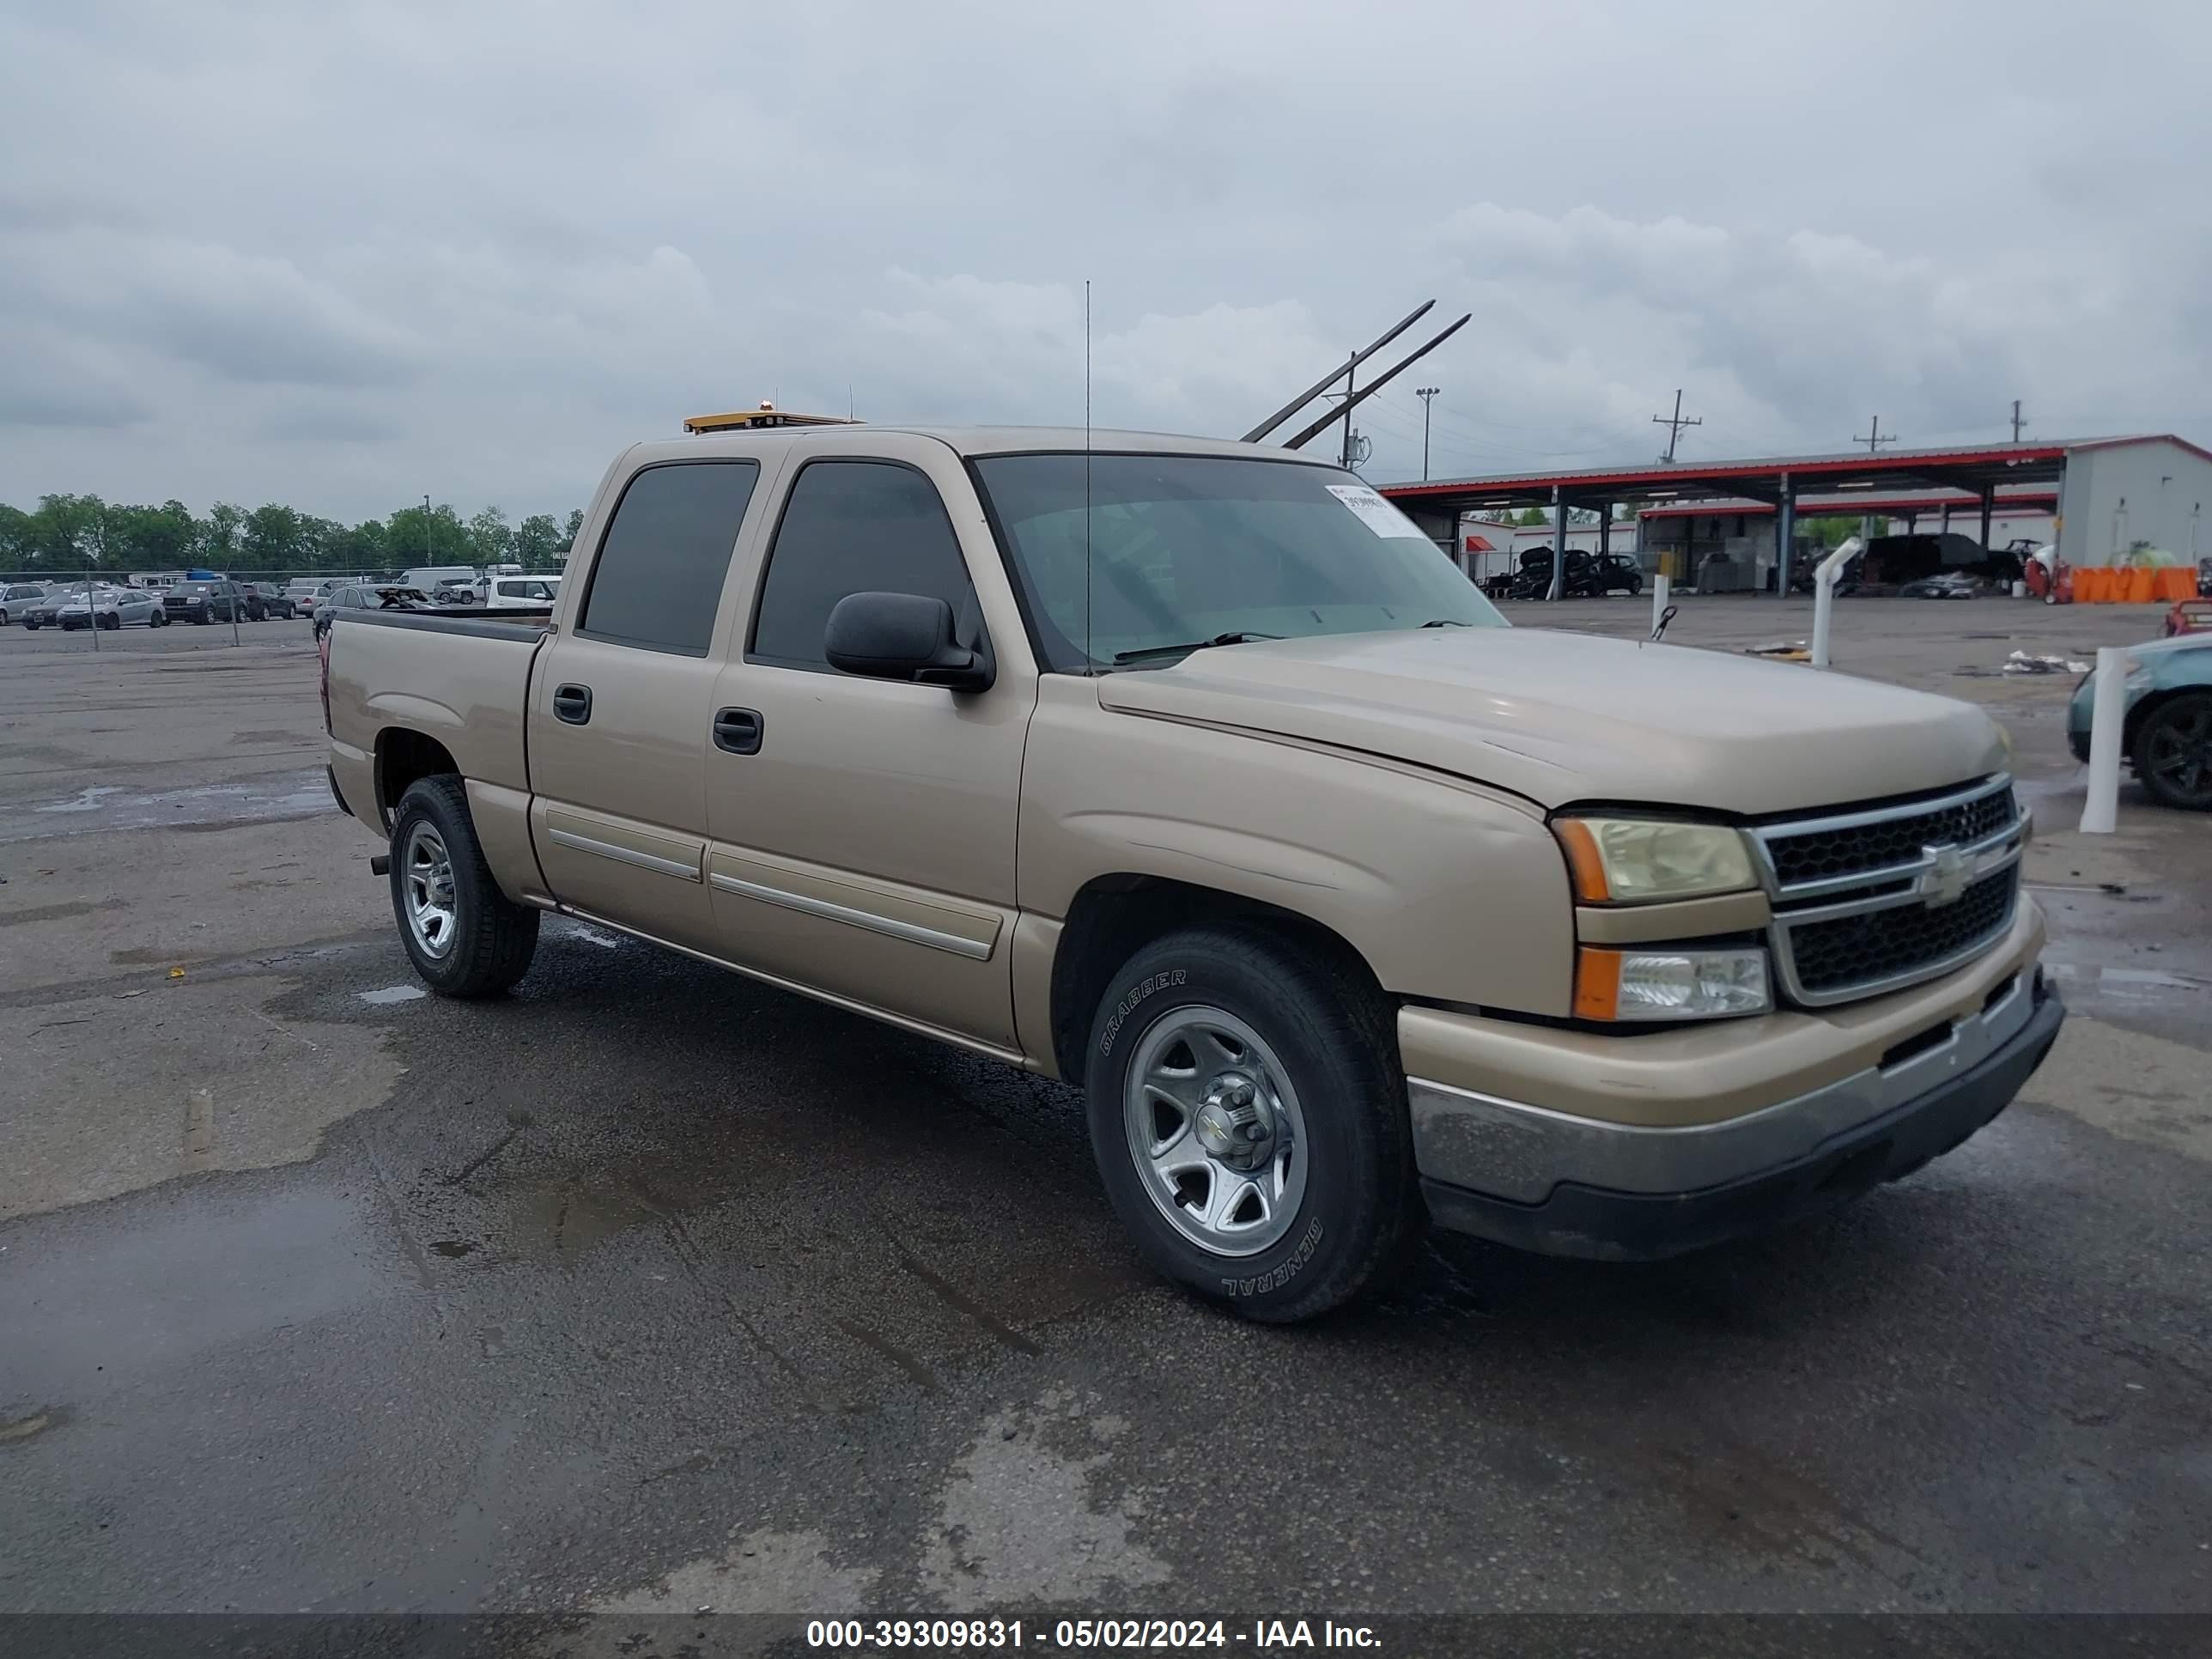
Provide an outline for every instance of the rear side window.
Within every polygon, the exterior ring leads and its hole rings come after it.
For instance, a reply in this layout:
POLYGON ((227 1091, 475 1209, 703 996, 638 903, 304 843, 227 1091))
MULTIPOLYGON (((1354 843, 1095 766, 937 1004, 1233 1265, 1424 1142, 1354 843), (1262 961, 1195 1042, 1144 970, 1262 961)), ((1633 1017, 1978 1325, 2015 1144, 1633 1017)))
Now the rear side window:
POLYGON ((831 672, 823 651, 828 615, 840 599, 856 592, 879 591, 921 594, 946 599, 958 616, 972 608, 972 588, 951 520, 935 486, 917 470, 889 462, 835 459, 810 462, 794 483, 771 550, 751 643, 750 660, 831 672))
POLYGON ((708 650, 719 599, 739 528, 758 477, 758 463, 746 459, 662 465, 642 471, 629 481, 603 540, 585 599, 579 635, 625 645, 702 657, 708 650))

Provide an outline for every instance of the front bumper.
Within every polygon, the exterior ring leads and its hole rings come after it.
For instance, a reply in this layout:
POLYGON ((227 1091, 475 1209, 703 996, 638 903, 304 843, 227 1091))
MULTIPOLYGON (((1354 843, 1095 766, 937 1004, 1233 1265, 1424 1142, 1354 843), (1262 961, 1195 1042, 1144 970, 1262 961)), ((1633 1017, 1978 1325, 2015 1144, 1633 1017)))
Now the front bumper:
POLYGON ((1431 1216, 1442 1225, 1545 1254, 1617 1260, 1650 1259, 1678 1254, 1828 1210, 1953 1148, 1998 1114, 2044 1060, 2063 1019, 2063 1007, 2037 968, 2027 965, 1992 991, 1982 1011, 1898 1044, 1894 1057, 1773 1107, 1714 1122, 1666 1128, 1580 1118, 1417 1079, 1410 1085, 1417 1157, 1431 1216))

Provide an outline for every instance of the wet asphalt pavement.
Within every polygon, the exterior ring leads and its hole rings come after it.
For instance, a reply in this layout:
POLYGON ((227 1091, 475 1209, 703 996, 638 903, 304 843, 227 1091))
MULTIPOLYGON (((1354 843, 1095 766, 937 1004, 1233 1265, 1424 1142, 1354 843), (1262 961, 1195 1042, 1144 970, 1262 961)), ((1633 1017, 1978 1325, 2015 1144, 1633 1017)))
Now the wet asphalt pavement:
MULTIPOLYGON (((2212 836, 2124 792, 2120 836, 2069 836, 2081 787, 2053 713, 2071 684, 1955 677, 2010 645, 1959 642, 1961 607, 1895 607, 1872 672, 1985 700, 2013 727, 2045 834, 2031 866, 2075 1019, 2021 1101, 1962 1150, 1827 1221, 1662 1265, 1552 1262, 1446 1237, 1380 1303, 1296 1331, 1246 1327, 1151 1280, 1109 1214, 1070 1091, 637 944, 554 921, 518 994, 490 1006, 416 997, 365 836, 319 799, 319 720, 306 624, 262 624, 242 650, 177 630, 101 643, 0 635, 0 1611, 769 1611, 804 1615, 1046 1608, 1209 1617, 1475 1610, 2212 1612, 2212 968, 2204 939, 2212 836)), ((2068 650, 2144 635, 2142 617, 1981 602, 1974 628, 2059 630, 2068 650)), ((1775 629, 1779 607, 1686 604, 1674 637, 1690 644, 1775 629)), ((1624 602, 1559 608, 1573 625, 1633 627, 1624 602)))

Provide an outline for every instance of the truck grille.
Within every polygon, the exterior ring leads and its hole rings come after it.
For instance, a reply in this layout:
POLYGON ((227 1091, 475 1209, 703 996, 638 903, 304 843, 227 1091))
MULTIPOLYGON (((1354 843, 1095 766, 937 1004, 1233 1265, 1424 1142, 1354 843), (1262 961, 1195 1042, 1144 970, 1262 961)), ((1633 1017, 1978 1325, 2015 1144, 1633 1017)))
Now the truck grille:
POLYGON ((2008 788, 1986 792, 1969 800, 1953 802, 1930 810, 1905 807, 1904 816, 1797 833, 1771 832, 1765 840, 1778 879, 1784 886, 1912 864, 1920 858, 1923 846, 1949 842, 1972 844, 2010 824, 2017 815, 2008 788))
POLYGON ((1817 994, 1912 973, 1931 963, 1948 963, 2000 934, 2009 924, 2016 893, 2018 868, 2014 865, 1975 882, 1956 902, 1933 910, 1922 904, 1905 905, 1794 927, 1790 931, 1790 950, 1796 982, 1805 993, 1817 994))
POLYGON ((1951 971, 1991 946, 2009 929, 2015 909, 2024 825, 2007 777, 1998 776, 1946 797, 1771 824, 1753 830, 1764 854, 1773 915, 1771 933, 1778 980, 1786 996, 1802 1006, 1825 1006, 1885 993, 1951 971))

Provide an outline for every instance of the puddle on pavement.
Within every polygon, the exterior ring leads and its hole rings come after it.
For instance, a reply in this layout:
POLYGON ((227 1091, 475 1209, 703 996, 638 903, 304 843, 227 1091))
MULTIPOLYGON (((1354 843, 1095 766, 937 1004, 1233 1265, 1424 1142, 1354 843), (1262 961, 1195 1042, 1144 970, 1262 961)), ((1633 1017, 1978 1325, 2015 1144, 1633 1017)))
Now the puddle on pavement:
POLYGON ((665 1212, 633 1193, 619 1188, 589 1188, 566 1184, 514 1193, 506 1199, 509 1227, 505 1238, 526 1249, 549 1249, 556 1258, 570 1261, 617 1234, 657 1219, 665 1212))
POLYGON ((2092 989, 2111 995, 2159 1000, 2179 995, 2197 998, 2212 990, 2212 980, 2165 971, 2045 960, 2045 972, 2069 989, 2092 989))
POLYGON ((0 843, 51 836, 167 827, 204 827, 266 821, 333 810, 325 775, 318 769, 262 775, 249 781, 150 792, 134 791, 120 786, 92 786, 71 794, 0 812, 0 843))

